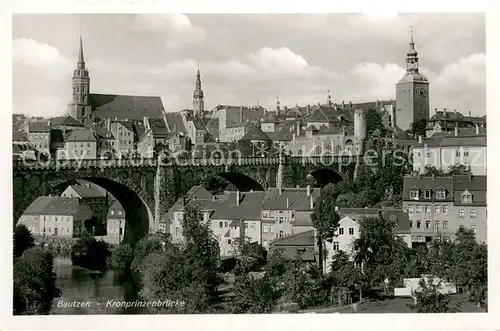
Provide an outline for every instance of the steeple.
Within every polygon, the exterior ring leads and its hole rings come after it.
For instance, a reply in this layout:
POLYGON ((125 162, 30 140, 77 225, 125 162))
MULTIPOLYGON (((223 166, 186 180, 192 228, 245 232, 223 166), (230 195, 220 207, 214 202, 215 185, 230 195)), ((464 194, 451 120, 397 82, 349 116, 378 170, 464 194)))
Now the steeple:
POLYGON ((414 30, 413 27, 410 27, 410 34, 409 49, 407 53, 406 62, 406 69, 407 73, 418 73, 418 53, 415 48, 414 34, 414 30))
POLYGON ((72 82, 73 96, 68 110, 72 117, 78 120, 83 121, 90 113, 90 81, 89 72, 85 65, 83 46, 82 34, 80 31, 79 42, 79 48, 76 68, 73 72, 72 82))
POLYGON ((204 95, 203 91, 201 87, 201 76, 199 66, 199 62, 198 60, 197 71, 195 89, 193 95, 193 111, 195 116, 197 117, 201 117, 203 113, 204 109, 204 95))
POLYGON ((80 45, 79 52, 78 65, 78 69, 85 69, 85 64, 84 57, 83 46, 82 35, 80 31, 80 45))

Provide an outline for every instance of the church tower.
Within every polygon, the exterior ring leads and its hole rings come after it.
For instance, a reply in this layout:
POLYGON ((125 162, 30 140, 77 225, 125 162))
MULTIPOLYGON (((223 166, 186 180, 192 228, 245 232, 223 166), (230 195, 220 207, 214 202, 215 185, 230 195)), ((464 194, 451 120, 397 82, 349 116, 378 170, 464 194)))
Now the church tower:
POLYGON ((83 120, 89 117, 91 110, 89 97, 90 93, 90 81, 89 72, 85 64, 82 37, 80 33, 79 57, 78 55, 77 66, 73 73, 72 82, 72 87, 73 91, 72 96, 72 101, 68 107, 68 112, 71 116, 79 121, 83 122, 83 120))
POLYGON ((201 79, 199 67, 199 63, 198 62, 198 66, 196 82, 196 87, 193 94, 193 112, 195 117, 201 117, 203 116, 204 108, 204 95, 203 91, 201 87, 201 79))
POLYGON ((410 36, 409 49, 406 56, 406 73, 396 85, 396 109, 394 122, 400 129, 409 130, 411 123, 421 119, 428 119, 430 106, 429 103, 429 82, 427 78, 419 72, 419 62, 418 53, 415 49, 415 44, 413 36, 413 29, 411 29, 410 36))

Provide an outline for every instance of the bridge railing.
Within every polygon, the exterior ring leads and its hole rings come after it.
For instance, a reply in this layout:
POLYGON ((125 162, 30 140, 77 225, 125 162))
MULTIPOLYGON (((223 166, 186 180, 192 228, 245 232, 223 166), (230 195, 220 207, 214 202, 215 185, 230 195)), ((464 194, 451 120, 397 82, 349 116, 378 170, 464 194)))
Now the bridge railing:
MULTIPOLYGON (((127 158, 105 159, 62 160, 51 160, 47 161, 27 160, 13 160, 13 168, 28 168, 32 169, 55 168, 68 168, 72 169, 85 168, 133 167, 139 167, 143 166, 150 167, 156 167, 158 164, 167 166, 176 164, 182 166, 209 166, 238 165, 275 165, 279 164, 279 157, 244 157, 242 158, 212 158, 208 159, 196 158, 187 158, 183 159, 169 158, 160 159, 154 158, 127 158)), ((346 165, 357 160, 355 156, 287 156, 283 158, 283 163, 292 164, 315 164, 328 166, 336 163, 340 163, 346 165)))

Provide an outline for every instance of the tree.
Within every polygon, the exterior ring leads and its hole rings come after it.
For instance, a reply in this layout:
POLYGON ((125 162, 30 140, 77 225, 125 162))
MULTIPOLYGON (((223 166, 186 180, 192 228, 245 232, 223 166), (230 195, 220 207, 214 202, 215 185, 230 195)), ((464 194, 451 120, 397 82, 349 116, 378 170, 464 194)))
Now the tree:
POLYGON ((419 119, 411 124, 410 126, 410 130, 409 131, 413 134, 419 136, 424 136, 424 138, 426 134, 427 120, 425 119, 419 119))
POLYGON ((131 271, 140 271, 143 266, 144 259, 152 253, 159 252, 163 251, 163 246, 161 237, 155 234, 149 235, 141 239, 136 245, 134 252, 134 258, 131 264, 131 271))
POLYGON ((15 259, 13 271, 14 278, 13 291, 14 315, 21 315, 46 314, 50 311, 53 298, 57 296, 59 292, 55 284, 55 275, 53 271, 53 256, 50 251, 41 247, 28 248, 19 258, 15 259))
POLYGON ((125 273, 130 272, 132 262, 134 258, 134 251, 130 245, 126 244, 121 244, 113 250, 109 259, 109 267, 112 269, 121 273, 125 273))
POLYGON ((239 276, 234 288, 234 300, 231 304, 231 313, 245 314, 260 313, 260 314, 271 313, 277 302, 280 296, 275 279, 266 275, 262 278, 258 279, 254 279, 247 274, 239 276))
POLYGON ((395 222, 382 214, 377 217, 371 217, 363 219, 360 223, 360 233, 359 238, 355 239, 353 243, 354 259, 357 264, 362 266, 363 273, 367 282, 366 287, 374 287, 380 285, 387 278, 394 283, 399 282, 404 277, 407 266, 410 260, 410 250, 400 237, 395 236, 393 233, 395 222))
POLYGON ((255 270, 256 267, 265 263, 267 255, 267 252, 264 247, 263 247, 256 242, 250 243, 248 236, 237 239, 233 241, 232 248, 232 253, 236 260, 235 274, 245 274, 251 271, 255 270))
POLYGON ((461 226, 457 231, 453 251, 451 267, 451 279, 458 287, 466 290, 470 299, 474 300, 479 305, 484 305, 484 301, 486 296, 487 280, 487 249, 486 245, 477 243, 474 232, 461 226))
POLYGON ((447 174, 447 173, 440 170, 433 166, 425 166, 425 169, 423 174, 421 175, 424 176, 446 176, 447 174))
POLYGON ((23 252, 30 248, 34 246, 34 239, 31 233, 25 225, 20 224, 15 227, 13 237, 13 244, 14 258, 19 257, 23 254, 23 252))
POLYGON ((461 164, 454 164, 456 165, 451 165, 446 172, 446 173, 448 176, 457 175, 472 175, 472 173, 470 169, 465 165, 461 164))
POLYGON ((384 130, 384 126, 382 122, 382 118, 380 114, 377 110, 373 109, 368 109, 366 113, 366 118, 367 134, 371 135, 373 133, 378 130, 379 132, 383 132, 384 130))
POLYGON ((72 246, 71 257, 73 265, 79 266, 93 270, 97 270, 101 271, 105 270, 107 262, 107 258, 110 253, 107 243, 101 240, 97 241, 94 237, 89 236, 85 231, 84 234, 79 238, 76 241, 72 246))
POLYGON ((340 218, 336 211, 336 191, 332 183, 320 190, 320 196, 317 198, 311 218, 313 225, 317 231, 317 242, 319 253, 319 262, 320 270, 323 270, 323 241, 332 239, 340 221, 340 218))
POLYGON ((412 310, 418 313, 446 313, 452 311, 450 307, 450 299, 447 295, 443 294, 439 291, 441 287, 441 283, 434 280, 431 276, 429 279, 422 278, 419 283, 420 288, 414 292, 414 298, 415 302, 409 305, 412 310))
MULTIPOLYGON (((217 271, 219 266, 219 246, 207 224, 203 219, 198 209, 191 207, 187 207, 185 216, 183 220, 183 229, 184 241, 182 245, 176 245, 168 242, 158 248, 155 240, 144 241, 141 245, 140 251, 141 255, 148 250, 153 251, 141 259, 139 271, 142 285, 140 295, 149 300, 154 300, 168 298, 173 300, 177 299, 183 301, 187 304, 177 310, 171 310, 167 312, 192 313, 208 312, 215 303, 217 287, 219 283, 217 271)), ((156 312, 165 312, 165 309, 157 309, 156 312)))

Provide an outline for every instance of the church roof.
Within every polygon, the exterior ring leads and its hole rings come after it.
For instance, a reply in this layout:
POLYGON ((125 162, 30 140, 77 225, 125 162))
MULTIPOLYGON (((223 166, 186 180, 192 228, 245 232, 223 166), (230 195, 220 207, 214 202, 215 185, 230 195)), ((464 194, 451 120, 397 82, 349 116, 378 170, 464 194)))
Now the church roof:
POLYGON ((148 117, 157 118, 162 116, 164 109, 160 96, 139 96, 121 95, 99 94, 90 94, 90 104, 96 118, 102 119, 106 118, 124 120, 142 121, 144 117, 148 117))

